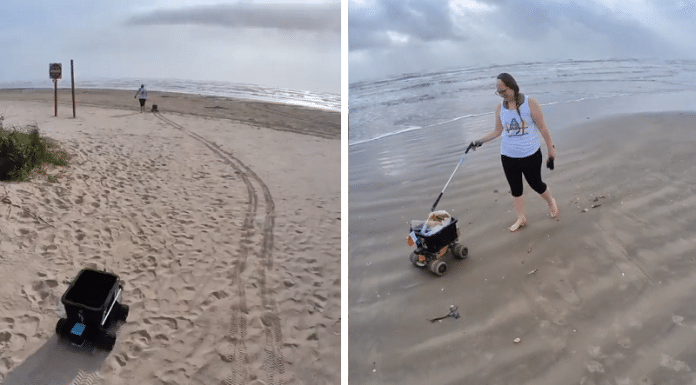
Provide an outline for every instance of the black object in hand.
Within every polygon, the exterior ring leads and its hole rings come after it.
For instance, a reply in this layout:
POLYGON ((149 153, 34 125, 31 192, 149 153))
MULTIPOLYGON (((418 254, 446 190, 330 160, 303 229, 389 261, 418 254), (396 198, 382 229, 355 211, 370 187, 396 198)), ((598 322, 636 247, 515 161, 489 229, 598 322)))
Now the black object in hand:
POLYGON ((554 157, 549 157, 547 161, 547 167, 551 170, 555 169, 554 168, 554 157))
POLYGON ((475 151, 475 148, 482 146, 483 143, 480 141, 472 141, 469 145, 465 151, 465 153, 468 153, 469 150, 473 148, 475 151))

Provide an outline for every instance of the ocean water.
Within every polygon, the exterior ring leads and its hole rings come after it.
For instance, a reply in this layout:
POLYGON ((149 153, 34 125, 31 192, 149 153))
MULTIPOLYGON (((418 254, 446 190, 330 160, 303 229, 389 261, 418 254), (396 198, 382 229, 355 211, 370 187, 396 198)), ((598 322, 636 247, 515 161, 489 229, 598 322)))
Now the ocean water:
MULTIPOLYGON (((340 112, 341 108, 340 95, 307 91, 303 91, 249 84, 215 81, 207 81, 168 79, 157 79, 153 80, 141 79, 112 79, 76 80, 75 88, 98 89, 137 90, 144 82, 148 91, 174 92, 190 94, 239 98, 295 105, 318 109, 340 112)), ((44 81, 5 82, 0 84, 0 88, 53 88, 52 82, 48 78, 44 81)), ((70 80, 64 78, 58 82, 58 88, 71 88, 70 80)))
POLYGON ((696 83, 696 61, 683 60, 637 59, 615 59, 611 60, 576 61, 555 61, 481 67, 465 67, 433 72, 406 74, 390 78, 352 83, 349 87, 349 146, 354 147, 367 142, 397 140, 399 136, 405 135, 426 137, 440 134, 442 127, 463 127, 483 134, 493 129, 494 111, 501 98, 495 94, 495 84, 497 75, 502 72, 510 73, 516 80, 522 92, 535 97, 544 110, 552 106, 587 101, 601 101, 607 98, 647 96, 657 94, 692 92, 696 83))

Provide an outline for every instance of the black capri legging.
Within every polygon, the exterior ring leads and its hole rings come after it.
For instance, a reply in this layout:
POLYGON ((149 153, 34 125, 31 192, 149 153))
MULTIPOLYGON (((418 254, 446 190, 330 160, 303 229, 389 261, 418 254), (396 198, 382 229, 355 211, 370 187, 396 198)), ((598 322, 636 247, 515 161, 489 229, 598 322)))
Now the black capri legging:
POLYGON ((503 168, 510 187, 511 191, 513 197, 520 197, 523 192, 522 174, 524 176, 531 188, 540 194, 546 193, 547 186, 541 179, 542 154, 540 148, 536 153, 524 158, 514 158, 503 155, 501 157, 503 168))

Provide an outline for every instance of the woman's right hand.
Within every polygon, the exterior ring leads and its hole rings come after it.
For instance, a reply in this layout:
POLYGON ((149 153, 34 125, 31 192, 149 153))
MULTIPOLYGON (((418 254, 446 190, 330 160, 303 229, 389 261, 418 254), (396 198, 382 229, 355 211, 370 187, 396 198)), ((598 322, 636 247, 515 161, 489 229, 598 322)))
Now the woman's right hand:
POLYGON ((469 145, 465 153, 468 153, 469 149, 473 149, 475 151, 477 147, 480 147, 483 143, 482 141, 478 140, 476 141, 472 141, 469 145))

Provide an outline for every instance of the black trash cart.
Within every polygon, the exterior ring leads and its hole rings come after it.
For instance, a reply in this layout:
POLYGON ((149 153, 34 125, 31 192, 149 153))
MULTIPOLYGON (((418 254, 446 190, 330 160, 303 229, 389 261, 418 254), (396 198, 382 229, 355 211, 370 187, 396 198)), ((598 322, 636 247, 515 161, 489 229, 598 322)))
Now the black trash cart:
POLYGON ((412 221, 408 241, 409 246, 414 246, 417 248, 410 255, 411 262, 416 266, 421 268, 426 267, 433 273, 439 276, 444 275, 447 269, 447 265, 444 259, 445 254, 450 250, 454 257, 461 260, 466 258, 468 253, 468 248, 457 242, 459 237, 459 230, 457 224, 457 219, 452 217, 449 223, 436 232, 432 233, 424 232, 425 221, 412 221))
POLYGON ((102 271, 86 268, 81 270, 60 299, 66 309, 67 318, 61 318, 56 325, 56 334, 77 346, 91 345, 90 346, 110 351, 113 349, 116 340, 115 327, 117 322, 126 320, 129 310, 128 306, 119 303, 122 290, 121 281, 117 275, 102 271))

